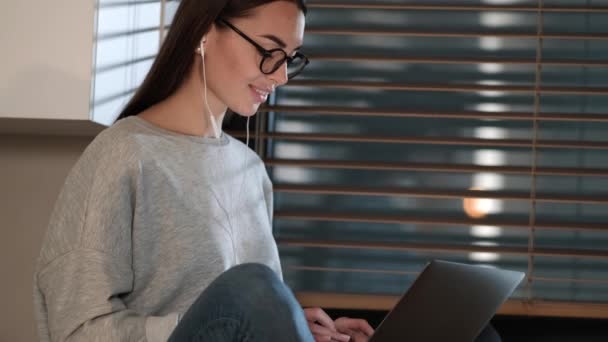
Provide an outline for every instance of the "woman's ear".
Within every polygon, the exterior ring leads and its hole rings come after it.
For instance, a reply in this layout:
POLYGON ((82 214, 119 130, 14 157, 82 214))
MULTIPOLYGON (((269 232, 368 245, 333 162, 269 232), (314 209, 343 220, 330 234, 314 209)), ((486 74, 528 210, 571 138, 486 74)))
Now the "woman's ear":
POLYGON ((195 50, 196 53, 202 55, 204 54, 206 41, 206 36, 203 36, 201 41, 199 43, 196 49, 195 50))
POLYGON ((217 25, 216 23, 212 23, 208 31, 204 34, 203 38, 206 39, 207 42, 214 40, 218 32, 217 25))
POLYGON ((217 24, 213 23, 207 33, 205 33, 202 37, 200 42, 196 49, 196 53, 199 54, 204 53, 204 51, 209 49, 209 44, 212 39, 217 35, 217 30, 216 25, 217 24))

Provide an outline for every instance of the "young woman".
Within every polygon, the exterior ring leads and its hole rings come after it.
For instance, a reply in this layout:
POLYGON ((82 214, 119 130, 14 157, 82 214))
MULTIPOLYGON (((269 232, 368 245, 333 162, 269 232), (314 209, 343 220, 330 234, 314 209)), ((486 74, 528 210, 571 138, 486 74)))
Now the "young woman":
POLYGON ((221 132, 221 124, 227 109, 249 118, 277 86, 283 85, 306 66, 308 60, 298 50, 303 40, 306 8, 303 0, 181 0, 170 30, 146 79, 113 125, 100 133, 86 149, 68 176, 56 204, 36 269, 34 294, 40 337, 44 341, 366 341, 373 331, 364 320, 341 318, 333 322, 320 308, 302 309, 283 282, 277 247, 272 235, 272 186, 262 162, 246 145, 221 132))

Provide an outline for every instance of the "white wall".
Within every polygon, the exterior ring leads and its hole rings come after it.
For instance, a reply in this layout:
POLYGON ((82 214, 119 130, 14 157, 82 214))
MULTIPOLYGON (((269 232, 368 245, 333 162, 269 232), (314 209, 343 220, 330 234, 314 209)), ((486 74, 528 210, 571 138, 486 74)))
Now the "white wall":
POLYGON ((94 0, 57 0, 53 1, 41 0, 4 1, 0 13, 0 43, 2 47, 0 58, 0 118, 29 118, 89 120, 89 107, 92 75, 95 17, 94 0))

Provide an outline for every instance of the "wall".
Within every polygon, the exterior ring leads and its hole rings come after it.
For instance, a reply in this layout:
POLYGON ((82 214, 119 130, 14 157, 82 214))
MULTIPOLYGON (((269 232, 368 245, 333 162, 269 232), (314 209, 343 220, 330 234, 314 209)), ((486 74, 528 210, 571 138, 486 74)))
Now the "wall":
POLYGON ((0 301, 3 307, 0 311, 0 341, 37 341, 32 302, 32 280, 35 263, 50 214, 59 191, 69 170, 92 138, 88 137, 69 137, 0 135, 0 226, 2 230, 0 241, 0 270, 2 274, 0 285, 0 301))
POLYGON ((89 120, 89 113, 93 63, 95 15, 95 1, 65 0, 48 1, 44 0, 22 0, 18 1, 3 1, 0 13, 0 39, 2 47, 0 70, 0 118, 23 118, 66 119, 84 121, 89 120))

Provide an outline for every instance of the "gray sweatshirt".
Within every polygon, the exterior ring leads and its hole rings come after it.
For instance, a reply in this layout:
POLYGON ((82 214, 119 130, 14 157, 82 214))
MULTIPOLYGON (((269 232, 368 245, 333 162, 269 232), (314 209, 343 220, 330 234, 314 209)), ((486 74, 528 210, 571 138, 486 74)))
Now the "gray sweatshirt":
POLYGON ((86 149, 69 174, 55 205, 37 265, 34 280, 34 301, 40 341, 166 341, 179 319, 204 289, 221 273, 234 265, 246 262, 258 262, 268 265, 282 277, 276 244, 272 234, 272 186, 263 163, 256 154, 239 141, 225 134, 218 139, 182 135, 160 128, 136 116, 119 121, 99 134, 86 149))

